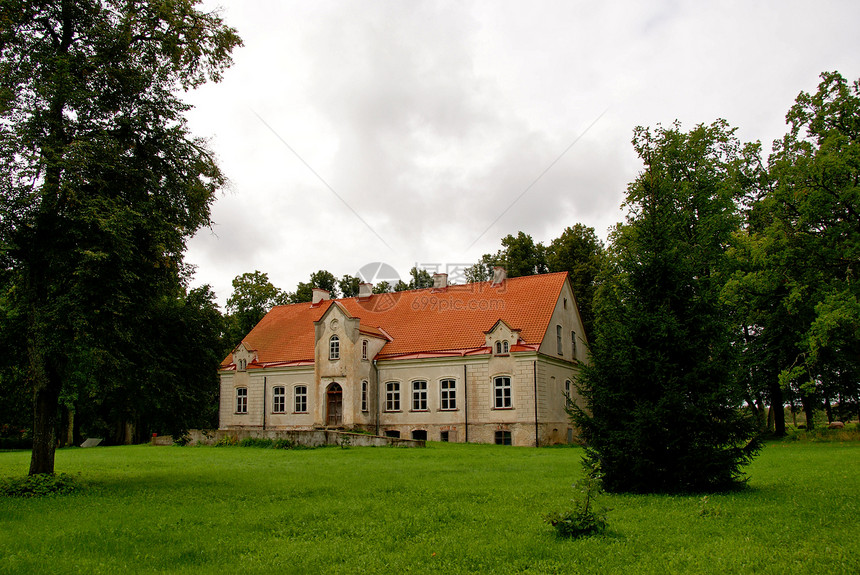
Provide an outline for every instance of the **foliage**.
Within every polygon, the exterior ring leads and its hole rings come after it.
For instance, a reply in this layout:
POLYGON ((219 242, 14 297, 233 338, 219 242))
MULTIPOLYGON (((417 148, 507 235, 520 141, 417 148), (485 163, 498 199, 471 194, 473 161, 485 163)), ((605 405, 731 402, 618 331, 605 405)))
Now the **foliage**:
POLYGON ((595 501, 602 492, 602 477, 598 469, 592 469, 581 481, 574 483, 573 487, 579 494, 572 500, 573 508, 563 512, 553 512, 544 516, 544 521, 554 527, 559 537, 576 539, 582 537, 604 532, 607 526, 607 514, 609 510, 603 507, 597 507, 595 501))
POLYGON ((69 474, 62 473, 60 474, 38 474, 17 478, 11 478, 0 480, 0 497, 40 497, 52 495, 66 495, 79 490, 79 485, 77 480, 69 474))
MULTIPOLYGON (((425 269, 420 269, 414 266, 410 270, 410 281, 407 288, 411 290, 416 289, 433 288, 433 278, 429 272, 425 269)), ((394 291, 398 291, 396 287, 394 291)))
POLYGON ((825 442, 860 442, 860 423, 855 422, 844 425, 846 427, 839 429, 820 428, 810 429, 797 429, 789 428, 785 441, 810 442, 814 443, 825 442))
POLYGON ((337 283, 337 279, 332 273, 325 270, 320 270, 311 274, 309 282, 299 282, 295 293, 289 294, 289 299, 290 303, 304 303, 313 301, 313 288, 326 289, 332 298, 338 298, 337 283))
MULTIPOLYGON (((750 207, 747 227, 740 233, 735 256, 738 268, 726 294, 746 317, 743 343, 751 375, 767 388, 772 405, 782 406, 784 393, 790 401, 799 400, 812 423, 811 412, 823 405, 832 420, 831 405, 836 400, 843 406, 860 406, 860 289, 854 275, 860 254, 860 135, 860 81, 849 85, 839 73, 824 73, 816 94, 801 92, 786 118, 791 130, 774 144, 765 175, 758 175, 759 193, 750 207)), ((777 410, 777 434, 785 433, 781 411, 777 410)))
POLYGON ((372 289, 372 294, 380 294, 389 293, 392 291, 392 287, 390 285, 387 281, 379 281, 372 289))
POLYGON ((219 78, 240 38, 216 14, 199 12, 190 0, 162 3, 109 0, 26 2, 7 0, 0 4, 0 83, 3 87, 0 128, 0 239, 4 268, 12 270, 13 305, 26 327, 20 338, 27 351, 28 378, 34 387, 34 443, 30 474, 53 473, 59 401, 134 384, 141 364, 127 352, 150 343, 136 336, 136 329, 167 296, 173 296, 186 275, 181 261, 187 238, 209 221, 211 203, 225 179, 203 142, 190 136, 183 114, 189 107, 176 93, 219 78))
POLYGON ((565 228, 560 236, 554 239, 546 246, 539 242, 535 243, 531 236, 521 231, 515 236, 510 234, 500 240, 503 248, 494 255, 485 253, 478 262, 465 270, 466 282, 480 282, 492 280, 493 268, 497 266, 505 267, 508 277, 514 277, 551 272, 568 272, 574 292, 586 334, 590 335, 593 329, 593 319, 592 302, 603 260, 604 246, 597 237, 593 228, 578 224, 565 228))
POLYGON ((237 446, 239 445, 239 441, 237 436, 233 436, 225 435, 215 442, 214 447, 226 447, 237 446))
POLYGON ((568 272, 585 331, 588 336, 592 334, 594 326, 593 300, 602 263, 605 249, 602 242, 597 238, 594 228, 578 223, 571 227, 567 227, 558 238, 554 239, 545 249, 548 272, 568 272))
POLYGON ((740 411, 744 391, 734 367, 737 363, 731 341, 734 326, 720 296, 727 269, 725 250, 740 222, 738 201, 745 193, 735 174, 744 162, 742 147, 727 124, 721 120, 709 126, 701 125, 686 134, 679 127, 635 130, 634 148, 645 163, 645 171, 629 186, 625 204, 629 210, 626 223, 613 232, 608 264, 595 300, 596 336, 591 342, 592 362, 582 369, 578 387, 586 406, 572 406, 572 414, 587 443, 587 459, 601 467, 607 491, 668 492, 727 489, 736 485, 742 478, 741 468, 749 462, 757 450, 753 423, 740 411))
POLYGON ((272 439, 266 438, 261 438, 250 437, 240 440, 237 446, 242 447, 270 448, 272 448, 274 443, 272 439))
POLYGON ((338 286, 343 298, 355 297, 359 296, 361 279, 347 274, 343 276, 338 282, 338 286))
POLYGON ((234 278, 232 282, 233 292, 227 300, 226 310, 235 319, 228 338, 231 351, 241 340, 263 317, 273 306, 287 304, 289 296, 271 283, 266 273, 256 271, 249 273, 244 273, 234 278))

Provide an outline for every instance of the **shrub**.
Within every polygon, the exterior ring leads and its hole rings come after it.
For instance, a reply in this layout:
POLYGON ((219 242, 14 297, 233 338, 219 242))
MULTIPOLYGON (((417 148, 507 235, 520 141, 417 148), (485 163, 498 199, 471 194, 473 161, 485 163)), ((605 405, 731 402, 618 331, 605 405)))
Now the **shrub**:
POLYGON ((266 438, 258 438, 250 437, 244 439, 240 441, 238 445, 242 447, 271 448, 273 445, 273 440, 266 438))
POLYGON ((272 448, 277 449, 292 449, 296 448, 296 443, 291 440, 287 439, 277 439, 272 443, 272 448))
POLYGON ((579 491, 578 496, 572 499, 573 505, 572 509, 561 512, 553 512, 544 516, 544 521, 554 527, 559 537, 570 538, 578 538, 604 532, 607 526, 606 516, 609 509, 595 506, 595 499, 603 492, 599 470, 595 470, 582 480, 574 484, 573 488, 579 491))
POLYGON ((173 436, 173 441, 174 445, 181 446, 186 446, 190 443, 191 438, 189 434, 185 433, 185 434, 173 436))
POLYGON ((76 491, 79 487, 75 478, 70 475, 62 474, 42 474, 32 475, 21 478, 11 478, 0 481, 0 496, 13 497, 36 497, 52 495, 64 495, 76 491))
POLYGON ((237 446, 239 442, 237 436, 225 436, 215 442, 214 447, 228 447, 237 446))

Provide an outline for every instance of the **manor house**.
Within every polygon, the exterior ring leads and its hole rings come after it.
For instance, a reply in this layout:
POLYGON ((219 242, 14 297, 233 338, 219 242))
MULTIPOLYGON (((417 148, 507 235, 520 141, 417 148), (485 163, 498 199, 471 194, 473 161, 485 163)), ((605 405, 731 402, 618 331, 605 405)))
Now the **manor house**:
POLYGON ((359 297, 332 300, 325 290, 315 290, 313 302, 274 307, 222 363, 220 371, 220 429, 303 430, 329 428, 361 430, 394 437, 442 441, 537 445, 572 442, 575 436, 565 411, 566 402, 576 399, 572 382, 580 362, 586 358, 585 337, 573 290, 566 272, 506 279, 504 268, 495 268, 493 281, 448 286, 446 274, 435 274, 433 288, 372 295, 370 284, 361 284, 359 297))

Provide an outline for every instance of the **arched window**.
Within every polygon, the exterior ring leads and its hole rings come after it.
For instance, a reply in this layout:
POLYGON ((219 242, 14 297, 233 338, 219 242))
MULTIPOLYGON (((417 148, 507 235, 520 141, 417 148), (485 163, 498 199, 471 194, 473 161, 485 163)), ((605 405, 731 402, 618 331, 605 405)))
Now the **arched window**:
POLYGON ((339 359, 339 351, 340 353, 339 344, 339 339, 337 335, 333 335, 330 339, 330 355, 329 353, 330 360, 335 360, 339 359))
POLYGON ((500 341, 496 341, 495 346, 496 354, 501 354, 502 352, 502 348, 501 343, 500 341))
POLYGON ((509 343, 506 341, 504 341, 503 344, 503 353, 507 354, 508 352, 509 354, 509 343))
POLYGON ((368 381, 365 380, 361 382, 361 411, 365 412, 369 411, 368 406, 368 381))
POLYGON ((366 340, 362 340, 362 359, 367 361, 368 357, 368 341, 366 340))

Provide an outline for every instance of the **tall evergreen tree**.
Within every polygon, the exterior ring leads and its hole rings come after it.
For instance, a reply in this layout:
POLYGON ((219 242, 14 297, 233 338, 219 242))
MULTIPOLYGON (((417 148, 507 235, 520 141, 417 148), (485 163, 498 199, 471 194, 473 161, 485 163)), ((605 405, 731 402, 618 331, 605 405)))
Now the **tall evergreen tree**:
POLYGON ((25 345, 34 393, 34 445, 29 473, 53 473, 59 399, 75 382, 92 381, 124 386, 133 375, 127 350, 147 343, 134 336, 135 329, 166 293, 173 293, 180 280, 181 261, 187 238, 209 221, 210 206, 224 178, 203 142, 190 136, 183 114, 189 107, 176 93, 219 78, 240 38, 215 14, 198 11, 195 1, 151 2, 128 0, 47 0, 38 2, 3 0, 0 4, 0 214, 0 245, 14 272, 15 306, 25 319, 26 328, 21 341, 25 345))
POLYGON ((686 134, 679 127, 635 130, 633 144, 646 169, 627 189, 628 219, 612 233, 608 269, 595 301, 596 333, 592 343, 592 363, 584 368, 578 384, 586 402, 585 409, 574 409, 574 418, 587 440, 587 460, 600 466, 607 491, 660 492, 721 489, 734 485, 756 450, 752 423, 741 412, 743 389, 738 380, 731 341, 734 325, 719 296, 725 281, 725 250, 740 222, 738 202, 744 192, 734 175, 743 152, 727 123, 719 121, 709 126, 701 125, 686 134))

